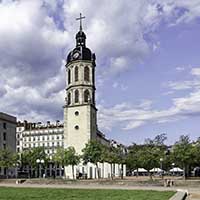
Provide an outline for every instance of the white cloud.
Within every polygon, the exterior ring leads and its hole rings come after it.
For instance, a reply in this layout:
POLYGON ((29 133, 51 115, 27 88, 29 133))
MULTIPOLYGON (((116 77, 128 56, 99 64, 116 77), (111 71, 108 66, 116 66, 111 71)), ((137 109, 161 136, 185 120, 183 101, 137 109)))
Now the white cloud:
POLYGON ((114 89, 118 89, 119 90, 120 89, 122 91, 126 91, 128 88, 129 87, 125 85, 125 84, 117 82, 118 81, 115 81, 112 86, 114 89))
MULTIPOLYGON (((162 109, 158 110, 152 108, 152 100, 145 100, 141 101, 139 105, 131 105, 127 103, 116 105, 110 108, 106 108, 100 105, 99 113, 99 117, 100 127, 103 129, 111 130, 115 126, 120 125, 122 129, 127 130, 135 129, 148 123, 161 123, 172 122, 187 118, 193 116, 200 116, 200 78, 193 81, 172 82, 168 85, 171 89, 175 90, 192 89, 188 95, 181 97, 172 99, 172 106, 166 109, 162 109)), ((200 75, 199 72, 200 68, 192 68, 191 73, 194 77, 200 75)))
POLYGON ((176 82, 171 81, 165 84, 165 87, 167 87, 171 89, 172 90, 180 90, 195 89, 199 89, 200 87, 200 68, 192 68, 190 74, 194 76, 195 77, 191 80, 187 80, 176 82))
POLYGON ((126 130, 129 130, 137 128, 145 124, 145 122, 143 121, 135 121, 128 123, 128 125, 122 129, 126 130))
MULTIPOLYGON (((97 54, 97 60, 99 68, 99 73, 97 81, 97 86, 101 86, 106 75, 121 73, 132 68, 154 49, 159 48, 159 41, 147 41, 143 35, 154 32, 162 20, 166 20, 169 24, 173 22, 170 19, 175 16, 174 24, 181 23, 188 23, 200 16, 199 11, 200 0, 190 1, 192 0, 168 0, 164 1, 158 0, 137 0, 133 1, 129 0, 125 2, 122 0, 104 1, 78 0, 22 0, 18 1, 4 0, 0 4, 0 98, 0 111, 11 112, 21 118, 40 120, 62 118, 62 106, 64 101, 65 71, 62 61, 65 57, 65 53, 70 49, 74 47, 74 36, 77 30, 77 22, 74 20, 81 11, 86 17, 87 24, 84 21, 84 29, 87 34, 87 43, 97 54), (184 8, 185 12, 177 12, 184 8)), ((177 108, 181 109, 183 108, 187 109, 183 105, 190 102, 198 102, 198 93, 193 93, 191 96, 174 100, 175 109, 169 109, 169 111, 156 111, 151 109, 151 102, 144 102, 135 107, 128 105, 123 105, 114 106, 113 110, 102 108, 100 115, 101 124, 105 124, 105 127, 110 128, 117 122, 126 122, 123 128, 137 127, 142 125, 149 121, 156 121, 158 117, 165 118, 178 113, 177 108), (109 117, 117 117, 114 121, 109 120, 109 117)), ((199 69, 193 69, 192 75, 199 76, 199 69)), ((186 82, 187 87, 197 87, 197 84, 186 82)), ((121 84, 120 88, 125 91, 127 87, 121 84)))
POLYGON ((191 72, 191 74, 196 76, 200 76, 200 68, 193 68, 191 72))
MULTIPOLYGON (((61 117, 62 107, 64 100, 65 70, 62 64, 62 50, 68 43, 68 33, 58 29, 53 17, 48 15, 48 11, 43 5, 43 1, 38 0, 32 1, 20 0, 22 1, 5 1, 0 4, 0 72, 0 110, 6 112, 14 114, 20 119, 39 120, 43 121, 48 118, 54 120, 61 117)), ((53 5, 53 1, 51 1, 51 6, 53 5)))
POLYGON ((179 71, 184 71, 185 69, 185 67, 176 67, 176 70, 179 71))
POLYGON ((167 84, 167 88, 168 87, 173 90, 184 90, 193 88, 194 85, 199 85, 200 83, 195 81, 182 81, 178 82, 170 82, 167 84))

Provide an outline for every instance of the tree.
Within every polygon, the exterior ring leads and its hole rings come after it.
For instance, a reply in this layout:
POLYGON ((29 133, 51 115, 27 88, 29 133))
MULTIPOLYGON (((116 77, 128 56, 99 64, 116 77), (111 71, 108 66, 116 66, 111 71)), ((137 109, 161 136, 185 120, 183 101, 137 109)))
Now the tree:
MULTIPOLYGON (((147 146, 144 146, 142 150, 144 152, 140 155, 143 156, 139 159, 141 159, 142 166, 149 171, 151 169, 155 167, 160 167, 160 158, 164 156, 164 151, 157 146, 151 146, 145 145, 147 146)), ((151 173, 149 173, 150 177, 151 178, 152 178, 151 173)))
MULTIPOLYGON (((65 149, 63 147, 59 147, 61 148, 58 148, 56 152, 53 156, 52 161, 58 165, 60 166, 64 166, 65 164, 65 149)), ((53 177, 57 176, 56 175, 56 172, 54 167, 53 172, 53 177)), ((60 175, 61 173, 61 167, 60 169, 60 175)))
MULTIPOLYGON (((13 167, 17 163, 18 159, 18 158, 17 154, 14 153, 8 149, 4 149, 0 151, 0 167, 2 167, 6 169, 13 167)), ((8 179, 8 175, 6 172, 6 176, 8 179)))
POLYGON ((184 172, 184 177, 185 179, 188 174, 189 168, 192 163, 194 162, 195 158, 195 148, 190 141, 190 140, 189 136, 185 135, 187 136, 182 135, 179 140, 174 145, 172 149, 172 158, 173 162, 175 162, 178 166, 183 168, 184 172))
POLYGON ((83 153, 82 158, 85 164, 86 163, 90 162, 96 165, 97 171, 97 178, 99 178, 99 173, 98 162, 101 162, 103 158, 103 145, 97 141, 96 140, 92 140, 88 142, 85 147, 82 151, 83 153))
MULTIPOLYGON (((127 169, 129 169, 129 170, 132 174, 132 171, 141 167, 142 167, 141 159, 141 155, 142 151, 140 150, 141 148, 141 146, 136 144, 132 144, 134 145, 129 146, 128 150, 128 154, 126 158, 127 169)), ((137 175, 138 177, 138 172, 137 175)))
POLYGON ((66 166, 71 165, 72 167, 73 180, 75 177, 74 170, 74 166, 79 164, 80 160, 80 156, 76 154, 76 152, 74 148, 75 147, 68 147, 68 148, 64 150, 64 163, 66 166))
POLYGON ((54 162, 60 165, 64 165, 65 163, 65 149, 60 147, 61 148, 58 148, 52 159, 54 162))
POLYGON ((32 173, 32 169, 37 169, 37 167, 38 165, 36 161, 37 159, 44 160, 44 165, 46 165, 48 163, 49 159, 43 147, 36 147, 38 148, 34 148, 30 150, 25 150, 21 155, 21 160, 22 166, 28 166, 29 170, 29 177, 31 177, 32 173))
POLYGON ((195 143, 194 146, 194 151, 195 161, 194 165, 196 165, 193 167, 200 166, 200 136, 195 143))
MULTIPOLYGON (((164 158, 165 156, 165 152, 166 148, 163 142, 162 143, 163 139, 160 140, 159 137, 155 137, 158 139, 151 140, 149 139, 145 144, 141 145, 134 144, 128 148, 128 154, 126 160, 127 168, 131 171, 132 171, 141 167, 145 168, 145 169, 149 170, 155 167, 159 167, 160 165, 160 158, 164 158)), ((149 173, 151 179, 151 173, 149 173)))
POLYGON ((157 146, 165 146, 164 142, 165 142, 167 138, 165 133, 161 133, 163 134, 160 134, 156 136, 155 137, 153 140, 149 138, 145 139, 145 143, 146 145, 157 146))

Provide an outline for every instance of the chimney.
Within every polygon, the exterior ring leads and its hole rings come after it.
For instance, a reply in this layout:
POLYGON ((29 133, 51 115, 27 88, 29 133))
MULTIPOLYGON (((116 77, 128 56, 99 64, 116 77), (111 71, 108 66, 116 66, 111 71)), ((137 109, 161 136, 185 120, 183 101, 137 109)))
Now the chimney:
POLYGON ((58 119, 56 122, 56 127, 58 127, 60 123, 60 121, 58 119))
POLYGON ((47 121, 47 127, 50 127, 50 121, 47 121))
POLYGON ((37 124, 37 128, 41 128, 41 124, 43 123, 39 122, 37 124))

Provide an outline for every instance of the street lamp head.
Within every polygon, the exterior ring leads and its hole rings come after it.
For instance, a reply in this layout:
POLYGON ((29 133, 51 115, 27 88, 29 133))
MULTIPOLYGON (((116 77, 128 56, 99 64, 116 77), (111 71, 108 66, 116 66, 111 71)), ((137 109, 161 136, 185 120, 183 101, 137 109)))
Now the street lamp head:
POLYGON ((44 159, 41 159, 41 163, 43 164, 44 163, 44 159))
POLYGON ((175 166, 175 163, 172 163, 172 166, 175 166))
POLYGON ((38 159, 37 158, 36 163, 40 163, 40 159, 38 159))
POLYGON ((160 162, 164 161, 163 160, 163 158, 160 158, 160 162))

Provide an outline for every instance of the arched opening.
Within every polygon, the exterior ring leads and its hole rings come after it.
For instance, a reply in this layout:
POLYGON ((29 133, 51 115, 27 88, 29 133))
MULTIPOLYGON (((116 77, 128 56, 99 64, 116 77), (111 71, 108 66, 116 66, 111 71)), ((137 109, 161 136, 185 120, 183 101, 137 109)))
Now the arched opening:
POLYGON ((79 101, 79 91, 77 90, 75 90, 75 103, 78 103, 79 101))
POLYGON ((71 93, 68 93, 68 105, 72 104, 71 103, 71 93))
POLYGON ((93 66, 92 71, 92 81, 95 86, 95 71, 93 66))
POLYGON ((90 76, 89 78, 90 74, 90 71, 88 66, 87 65, 84 69, 84 80, 86 81, 90 81, 90 76))
POLYGON ((84 93, 84 102, 88 103, 90 99, 90 94, 88 90, 85 90, 84 93))
POLYGON ((79 77, 79 73, 78 66, 76 66, 75 69, 75 81, 78 81, 79 77))
POLYGON ((72 83, 71 82, 71 71, 72 70, 68 69, 68 84, 72 83))

